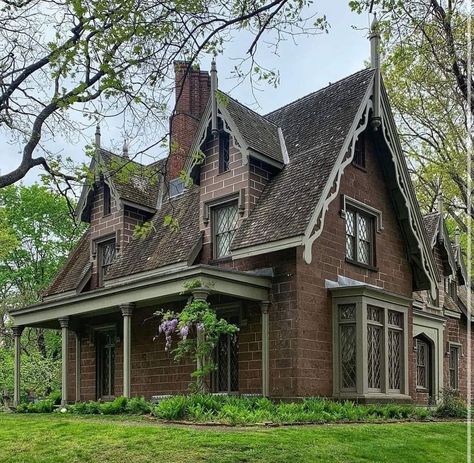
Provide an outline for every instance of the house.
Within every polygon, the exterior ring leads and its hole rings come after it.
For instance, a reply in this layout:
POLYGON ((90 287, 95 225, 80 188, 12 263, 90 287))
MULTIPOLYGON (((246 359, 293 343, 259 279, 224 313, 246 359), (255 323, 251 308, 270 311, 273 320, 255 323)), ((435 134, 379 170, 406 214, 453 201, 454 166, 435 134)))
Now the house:
POLYGON ((90 226, 45 294, 41 303, 12 312, 17 356, 15 364, 15 398, 18 402, 20 380, 19 339, 24 326, 62 329, 62 360, 63 402, 110 398, 121 395, 150 397, 187 391, 194 365, 191 360, 176 365, 164 348, 163 340, 153 341, 157 326, 153 313, 161 307, 181 308, 189 297, 206 298, 220 315, 240 326, 238 336, 221 338, 215 352, 218 368, 209 380, 212 392, 255 394, 284 399, 316 395, 365 401, 427 401, 429 396, 437 399, 442 386, 451 385, 466 394, 466 361, 464 339, 467 312, 458 310, 454 286, 464 284, 465 274, 458 244, 451 246, 441 216, 422 217, 413 189, 378 66, 378 35, 372 34, 372 67, 356 73, 263 116, 217 90, 215 66, 210 74, 180 62, 176 63, 177 104, 170 128, 174 148, 168 159, 145 167, 129 159, 128 150, 116 155, 101 147, 99 131, 96 135, 96 155, 91 166, 95 180, 84 186, 77 213, 90 226), (148 222, 149 234, 134 236, 134 226, 148 222), (184 292, 185 282, 198 279, 203 287, 184 292), (194 183, 188 188, 179 177, 185 170, 194 183), (165 217, 172 217, 179 227, 164 225, 165 217), (202 162, 196 162, 196 153, 202 153, 202 162), (128 175, 119 174, 127 165, 128 175))

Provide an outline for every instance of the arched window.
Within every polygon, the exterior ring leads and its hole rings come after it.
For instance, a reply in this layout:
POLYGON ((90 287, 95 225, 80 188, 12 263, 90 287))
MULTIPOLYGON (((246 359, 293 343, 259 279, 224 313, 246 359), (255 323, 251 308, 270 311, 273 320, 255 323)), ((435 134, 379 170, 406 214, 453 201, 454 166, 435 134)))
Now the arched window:
POLYGON ((432 354, 431 343, 423 336, 415 338, 416 346, 416 384, 417 390, 424 392, 431 392, 432 380, 431 382, 432 370, 432 354))

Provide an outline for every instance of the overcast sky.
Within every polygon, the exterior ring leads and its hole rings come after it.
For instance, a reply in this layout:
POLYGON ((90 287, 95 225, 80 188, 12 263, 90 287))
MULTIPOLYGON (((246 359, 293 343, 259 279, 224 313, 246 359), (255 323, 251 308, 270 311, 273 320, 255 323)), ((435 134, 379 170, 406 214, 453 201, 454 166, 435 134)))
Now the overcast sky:
MULTIPOLYGON (((219 80, 219 88, 225 92, 230 92, 233 97, 263 114, 267 113, 281 106, 362 69, 370 54, 370 49, 367 34, 370 18, 366 15, 358 15, 350 11, 347 0, 321 0, 316 2, 315 9, 319 14, 325 14, 330 25, 329 33, 307 37, 298 37, 296 45, 292 40, 281 43, 277 56, 267 49, 263 43, 260 47, 259 56, 265 65, 280 70, 280 85, 276 89, 268 85, 253 93, 249 82, 245 82, 235 88, 236 81, 231 79, 231 72, 236 62, 232 58, 243 56, 250 44, 240 36, 227 45, 224 56, 218 57, 217 65, 219 80)), ((5 173, 15 168, 20 160, 20 148, 7 144, 6 140, 0 138, 0 172, 5 173)), ((84 133, 83 141, 72 146, 59 138, 55 142, 55 148, 79 161, 85 161, 84 148, 87 139, 93 140, 95 130, 91 129, 89 133, 84 133)), ((110 120, 107 125, 102 125, 102 145, 107 148, 116 145, 120 141, 120 132, 110 120)), ((38 180, 38 174, 42 172, 40 168, 34 168, 23 181, 28 184, 38 180)), ((210 64, 206 60, 201 63, 201 69, 208 70, 210 64)), ((152 159, 144 156, 140 161, 147 163, 152 159)), ((131 153, 133 156, 133 139, 131 145, 131 153)))

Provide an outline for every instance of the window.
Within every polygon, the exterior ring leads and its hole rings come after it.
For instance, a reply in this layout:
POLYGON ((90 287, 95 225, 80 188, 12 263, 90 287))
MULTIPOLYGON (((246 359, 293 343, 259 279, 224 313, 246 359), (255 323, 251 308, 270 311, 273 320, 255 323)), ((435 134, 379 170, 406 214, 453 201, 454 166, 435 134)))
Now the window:
POLYGON ((339 306, 339 350, 341 374, 340 373, 341 390, 356 390, 356 385, 357 370, 356 355, 356 304, 345 304, 339 306))
POLYGON ((237 227, 238 211, 237 202, 234 202, 213 208, 213 226, 214 258, 218 258, 228 256, 230 253, 230 247, 237 227))
POLYGON ((382 348, 383 326, 383 311, 381 308, 373 306, 367 306, 367 348, 368 358, 367 362, 368 366, 368 389, 374 391, 380 391, 381 389, 382 348))
POLYGON ((363 134, 360 134, 360 135, 355 145, 353 161, 352 161, 355 166, 365 169, 366 165, 365 150, 365 138, 363 134))
POLYGON ((219 135, 219 173, 225 172, 229 170, 229 154, 230 140, 229 133, 225 132, 224 130, 220 130, 219 135))
POLYGON ((97 372, 97 399, 109 399, 114 397, 115 373, 115 350, 116 336, 115 329, 111 329, 107 330, 101 330, 96 332, 97 372))
POLYGON ((98 244, 98 268, 99 286, 103 286, 103 281, 115 257, 115 253, 116 249, 115 244, 115 239, 109 239, 111 240, 104 241, 98 244))
POLYGON ((374 217, 355 209, 349 208, 345 212, 346 230, 346 258, 351 262, 368 266, 374 266, 375 262, 374 255, 374 217))
POLYGON ((459 388, 459 364, 460 350, 460 346, 456 345, 450 345, 449 352, 449 371, 450 385, 451 389, 458 390, 459 388))
POLYGON ((109 215, 111 212, 111 199, 110 188, 104 181, 103 194, 103 215, 109 215))
POLYGON ((375 289, 357 286, 343 286, 330 288, 333 298, 333 314, 334 380, 333 384, 335 397, 353 399, 367 397, 373 394, 379 398, 381 394, 394 399, 408 394, 408 359, 407 316, 408 309, 406 300, 390 298, 382 299, 383 293, 375 289))
MULTIPOLYGON (((225 334, 220 336, 214 351, 214 360, 216 368, 212 376, 212 388, 213 392, 237 392, 239 389, 239 375, 238 334, 229 335, 225 334)), ((238 325, 239 321, 238 317, 232 317, 228 322, 238 325)))
POLYGON ((171 180, 169 186, 169 194, 170 198, 173 197, 177 196, 183 193, 184 191, 184 181, 178 178, 177 179, 171 180))
POLYGON ((416 339, 416 388, 430 390, 430 347, 428 343, 421 339, 416 339))

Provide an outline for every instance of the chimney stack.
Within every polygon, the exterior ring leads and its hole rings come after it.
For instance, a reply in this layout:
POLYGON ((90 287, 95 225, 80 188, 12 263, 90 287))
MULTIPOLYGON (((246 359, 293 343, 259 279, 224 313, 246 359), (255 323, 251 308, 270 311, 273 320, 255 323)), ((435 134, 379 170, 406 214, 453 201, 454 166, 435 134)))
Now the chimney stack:
POLYGON ((168 181, 178 177, 183 167, 198 127, 202 115, 209 99, 211 83, 209 73, 205 71, 200 71, 199 67, 191 66, 189 62, 178 61, 174 63, 175 75, 175 85, 176 99, 174 115, 171 119, 170 125, 171 143, 173 148, 169 158, 167 169, 168 181))

